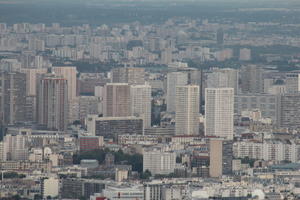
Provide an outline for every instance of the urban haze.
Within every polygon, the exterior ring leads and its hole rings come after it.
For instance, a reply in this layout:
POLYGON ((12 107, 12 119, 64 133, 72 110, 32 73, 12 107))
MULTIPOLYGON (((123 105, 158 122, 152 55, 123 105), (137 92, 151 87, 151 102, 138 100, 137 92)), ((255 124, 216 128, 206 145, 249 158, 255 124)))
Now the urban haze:
POLYGON ((0 0, 0 200, 11 200, 75 199, 82 200, 258 200, 300 200, 300 0, 77 0, 0 0))

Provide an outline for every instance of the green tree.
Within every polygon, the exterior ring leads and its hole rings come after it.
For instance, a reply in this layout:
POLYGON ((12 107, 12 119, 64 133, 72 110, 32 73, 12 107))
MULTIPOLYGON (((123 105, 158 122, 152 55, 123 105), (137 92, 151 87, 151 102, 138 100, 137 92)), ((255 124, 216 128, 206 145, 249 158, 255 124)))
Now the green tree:
POLYGON ((140 173, 140 178, 144 180, 149 180, 149 179, 152 175, 150 171, 148 169, 144 172, 140 173))

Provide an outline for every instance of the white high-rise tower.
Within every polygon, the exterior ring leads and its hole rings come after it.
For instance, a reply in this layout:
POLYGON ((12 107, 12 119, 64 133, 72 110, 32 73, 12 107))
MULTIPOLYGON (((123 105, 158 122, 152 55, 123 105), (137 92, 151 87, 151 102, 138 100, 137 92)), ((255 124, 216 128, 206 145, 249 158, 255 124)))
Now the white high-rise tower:
POLYGON ((187 84, 188 82, 188 74, 184 72, 172 72, 167 74, 167 111, 170 112, 175 112, 176 108, 176 98, 175 100, 176 94, 176 86, 183 86, 187 84))
POLYGON ((205 91, 205 136, 213 136, 222 137, 228 139, 233 139, 233 132, 234 100, 234 88, 206 88, 205 91))
POLYGON ((176 135, 197 135, 199 132, 199 86, 195 85, 187 85, 185 86, 177 86, 176 89, 176 114, 175 118, 176 122, 175 127, 175 131, 176 135))

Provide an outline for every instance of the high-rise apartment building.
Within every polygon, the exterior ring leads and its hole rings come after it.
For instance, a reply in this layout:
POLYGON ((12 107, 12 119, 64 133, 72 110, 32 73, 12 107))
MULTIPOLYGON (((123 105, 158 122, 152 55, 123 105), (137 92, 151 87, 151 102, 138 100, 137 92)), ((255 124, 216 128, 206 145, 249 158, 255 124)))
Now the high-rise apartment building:
POLYGON ((26 116, 26 76, 24 73, 16 72, 0 72, 0 82, 1 82, 0 86, 1 90, 0 95, 1 99, 0 103, 0 121, 2 125, 6 125, 10 124, 11 125, 16 123, 23 122, 27 121, 26 116))
POLYGON ((167 111, 170 112, 175 112, 176 108, 176 86, 183 86, 187 84, 188 82, 188 74, 185 72, 172 72, 167 74, 167 111))
POLYGON ((130 85, 127 83, 109 83, 104 86, 103 112, 104 117, 120 117, 131 116, 131 104, 130 89, 130 85))
POLYGON ((213 136, 222 137, 228 139, 233 139, 233 131, 234 99, 234 88, 206 88, 205 93, 205 135, 209 136, 213 136))
POLYGON ((299 128, 300 126, 300 117, 299 119, 300 113, 300 94, 286 94, 279 97, 279 106, 278 119, 279 125, 280 127, 291 128, 299 128))
POLYGON ((234 88, 234 93, 237 94, 239 90, 238 83, 239 75, 238 70, 234 69, 227 68, 223 69, 219 69, 217 68, 207 75, 207 88, 234 88))
POLYGON ((240 115, 241 115, 243 111, 252 110, 260 110, 263 118, 269 118, 273 120, 273 122, 276 122, 278 113, 279 112, 278 107, 278 98, 276 95, 262 94, 244 94, 239 95, 236 95, 234 101, 234 113, 240 115))
POLYGON ((176 135, 197 135, 199 132, 199 86, 195 85, 187 85, 185 86, 177 86, 176 89, 176 111, 175 120, 176 122, 175 127, 175 131, 176 135))
POLYGON ((141 85, 145 84, 145 72, 144 68, 122 67, 124 68, 116 68, 112 70, 112 82, 115 83, 121 83, 136 84, 141 85))
POLYGON ((263 93, 263 88, 264 90, 263 83, 263 69, 260 67, 262 66, 252 65, 245 65, 247 66, 242 66, 240 75, 241 83, 241 91, 244 93, 263 93))
POLYGON ((36 69, 29 68, 27 69, 22 69, 22 70, 26 75, 26 95, 29 96, 36 96, 37 92, 37 88, 38 78, 39 75, 45 74, 47 73, 47 69, 46 68, 36 69))
POLYGON ((52 69, 55 74, 62 77, 67 80, 68 84, 68 100, 70 100, 75 99, 76 95, 77 81, 77 72, 76 67, 66 66, 68 67, 53 67, 52 69))
POLYGON ((199 112, 202 113, 202 109, 201 107, 204 100, 204 98, 203 100, 204 95, 203 72, 202 70, 201 70, 192 69, 188 71, 188 84, 195 85, 199 86, 199 112))
POLYGON ((49 129, 56 130, 66 130, 67 126, 68 118, 68 81, 65 79, 52 74, 42 78, 39 82, 38 97, 38 120, 39 124, 44 125, 49 129))
POLYGON ((131 103, 132 115, 138 117, 142 118, 144 122, 144 127, 147 128, 151 127, 151 86, 149 85, 132 85, 131 88, 131 103))

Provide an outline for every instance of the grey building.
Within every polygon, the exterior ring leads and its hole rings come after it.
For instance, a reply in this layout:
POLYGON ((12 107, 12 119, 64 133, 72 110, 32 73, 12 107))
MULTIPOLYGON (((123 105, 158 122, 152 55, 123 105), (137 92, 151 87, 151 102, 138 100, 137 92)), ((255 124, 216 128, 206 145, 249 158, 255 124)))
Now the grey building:
POLYGON ((116 68, 112 70, 112 82, 115 83, 121 83, 136 84, 141 85, 145 84, 145 69, 143 68, 124 67, 123 67, 121 68, 116 68))
POLYGON ((300 128, 300 94, 288 94, 281 96, 279 99, 279 107, 280 107, 278 115, 278 122, 280 127, 293 128, 300 128))
POLYGON ((103 136, 104 138, 108 138, 117 140, 119 134, 120 135, 130 134, 133 135, 142 135, 143 133, 143 121, 141 118, 133 117, 100 117, 93 115, 89 115, 86 120, 87 128, 87 130, 97 136, 103 136))
POLYGON ((22 122, 28 121, 26 118, 26 75, 22 73, 18 72, 0 72, 0 86, 1 90, 0 95, 1 99, 0 110, 0 121, 2 125, 6 125, 10 124, 10 125, 22 122))
POLYGON ((241 89, 242 93, 263 93, 263 88, 264 90, 263 83, 263 70, 261 66, 253 65, 245 65, 247 66, 242 66, 240 75, 241 89))
POLYGON ((72 179, 67 178, 69 179, 62 179, 61 186, 60 197, 66 199, 79 199, 83 197, 88 198, 92 195, 96 193, 101 193, 104 188, 105 190, 105 183, 101 181, 95 180, 72 179))
POLYGON ((248 94, 246 95, 237 95, 235 96, 234 105, 234 110, 235 114, 240 114, 243 112, 242 111, 258 109, 261 111, 262 117, 266 118, 270 118, 276 122, 279 110, 278 109, 278 99, 279 97, 275 95, 263 94, 248 94))

